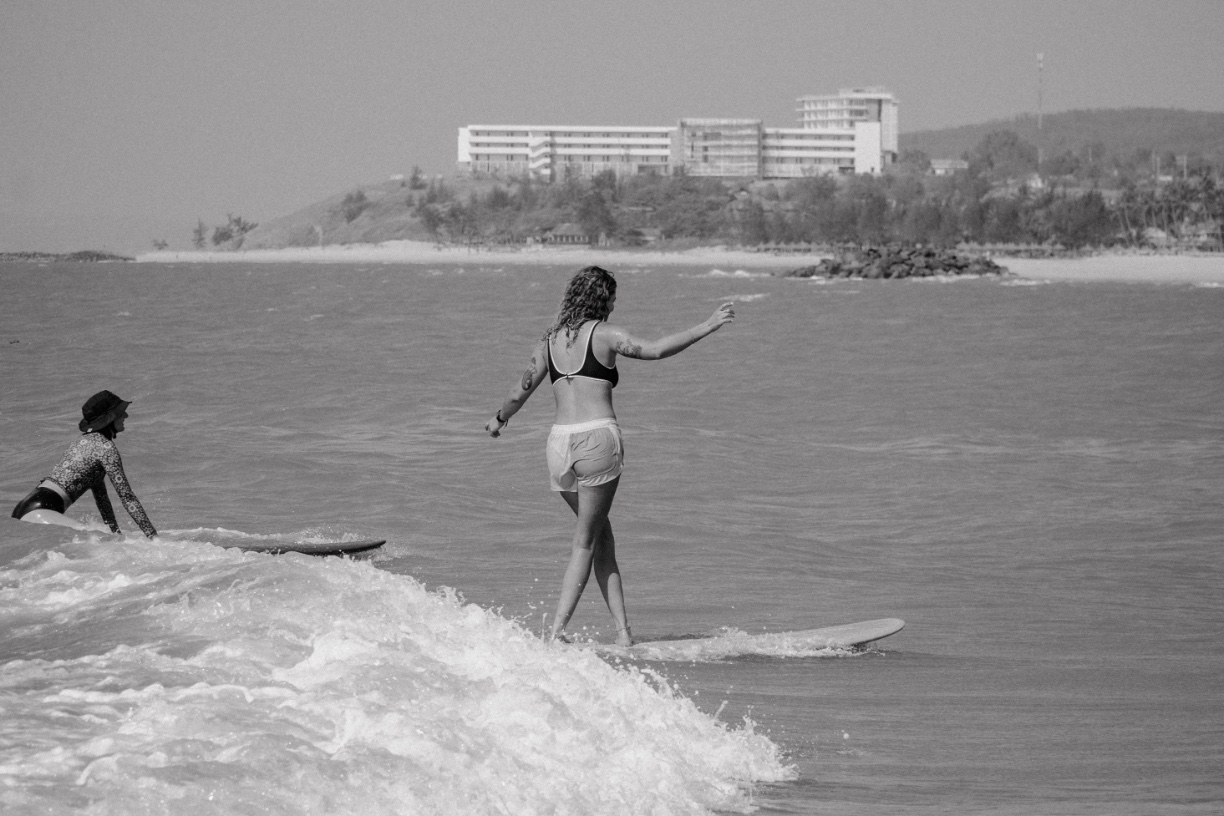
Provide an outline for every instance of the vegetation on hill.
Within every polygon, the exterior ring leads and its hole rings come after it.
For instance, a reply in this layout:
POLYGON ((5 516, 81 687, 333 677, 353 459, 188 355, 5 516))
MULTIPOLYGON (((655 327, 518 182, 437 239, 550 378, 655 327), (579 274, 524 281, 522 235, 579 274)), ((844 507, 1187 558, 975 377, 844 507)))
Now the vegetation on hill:
POLYGON ((991 133, 1004 131, 1015 133, 1020 139, 1042 151, 1043 171, 1058 175, 1077 171, 1104 184, 1157 171, 1166 174, 1181 174, 1184 162, 1188 174, 1224 169, 1224 113, 1145 108, 1105 110, 1076 110, 1045 115, 1039 124, 1036 115, 1023 115, 1015 118, 953 128, 900 134, 900 151, 917 151, 936 159, 961 159, 991 133))
MULTIPOLYGON (((914 146, 945 144, 906 136, 901 161, 882 176, 823 176, 780 182, 644 175, 619 179, 609 171, 591 179, 571 178, 551 184, 534 180, 461 177, 425 179, 416 169, 411 177, 356 188, 259 227, 235 216, 211 234, 215 247, 248 249, 377 242, 404 239, 449 243, 508 244, 550 240, 562 234, 620 245, 718 243, 752 246, 797 243, 874 245, 891 243, 948 247, 964 242, 1057 245, 1071 247, 1172 242, 1185 246, 1220 246, 1224 214, 1224 190, 1218 183, 1218 166, 1224 159, 1224 114, 1151 117, 1148 112, 1098 111, 1047 116, 1042 150, 1016 130, 988 130, 962 152, 968 169, 944 177, 929 173, 931 153, 914 146), (1214 152, 1182 153, 1176 161, 1161 161, 1162 154, 1191 144, 1205 150, 1218 143, 1220 161, 1212 165, 1214 152), (1133 148, 1139 141, 1174 132, 1182 134, 1159 147, 1133 148), (1111 121, 1116 128, 1109 143, 1098 137, 1111 121), (1067 146, 1062 155, 1049 152, 1055 144, 1067 146)), ((196 228, 196 246, 204 242, 209 230, 202 222, 196 228)))
MULTIPOLYGON (((317 246, 327 244, 376 243, 391 240, 439 240, 425 225, 417 211, 417 200, 430 197, 429 186, 417 168, 410 178, 365 185, 330 197, 289 215, 266 221, 243 235, 242 248, 247 249, 317 246)), ((489 183, 469 184, 459 180, 443 183, 435 179, 434 188, 443 188, 452 194, 474 190, 481 195, 496 185, 489 183)))

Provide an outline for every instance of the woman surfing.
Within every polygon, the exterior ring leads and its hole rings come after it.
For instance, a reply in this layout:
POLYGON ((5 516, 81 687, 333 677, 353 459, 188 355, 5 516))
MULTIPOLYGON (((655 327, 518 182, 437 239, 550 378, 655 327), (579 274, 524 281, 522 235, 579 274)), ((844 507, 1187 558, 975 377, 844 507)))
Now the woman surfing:
POLYGON ((629 647, 633 642, 624 603, 622 583, 615 553, 615 540, 608 516, 623 468, 624 454, 622 437, 613 408, 612 391, 620 379, 615 360, 620 356, 642 360, 658 360, 674 355, 734 320, 732 303, 723 303, 709 319, 691 328, 653 341, 640 339, 623 328, 606 322, 616 300, 616 282, 611 273, 597 266, 587 266, 574 275, 567 286, 558 316, 534 349, 530 363, 485 429, 496 438, 547 375, 553 386, 557 414, 545 448, 552 490, 559 493, 578 519, 549 639, 561 639, 592 571, 617 627, 616 644, 629 647))

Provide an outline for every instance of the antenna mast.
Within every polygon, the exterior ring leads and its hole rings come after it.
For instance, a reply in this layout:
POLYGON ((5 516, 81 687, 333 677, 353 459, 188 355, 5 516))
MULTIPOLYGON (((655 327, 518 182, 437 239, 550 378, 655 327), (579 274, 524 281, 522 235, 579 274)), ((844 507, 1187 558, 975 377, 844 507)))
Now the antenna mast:
POLYGON ((1037 60, 1038 82, 1038 172, 1040 173, 1042 164, 1043 154, 1043 64, 1044 53, 1037 53, 1037 60))

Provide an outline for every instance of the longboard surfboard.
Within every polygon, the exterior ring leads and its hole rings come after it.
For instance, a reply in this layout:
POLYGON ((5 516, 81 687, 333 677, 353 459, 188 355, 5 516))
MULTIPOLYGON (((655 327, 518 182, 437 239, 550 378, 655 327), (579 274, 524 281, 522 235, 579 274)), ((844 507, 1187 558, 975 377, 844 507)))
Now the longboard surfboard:
MULTIPOLYGON (((248 540, 233 542, 216 542, 216 546, 270 554, 280 554, 292 552, 318 556, 333 556, 352 555, 370 552, 384 545, 386 540, 365 539, 367 540, 331 542, 248 540)), ((26 522, 57 525, 80 531, 97 531, 60 513, 45 509, 39 509, 26 514, 21 520, 26 522)))
POLYGON ((795 657, 812 656, 830 650, 856 650, 901 631, 906 624, 902 619, 885 618, 807 630, 754 634, 731 632, 711 636, 642 641, 630 647, 600 646, 599 650, 625 654, 647 660, 673 661, 678 660, 714 660, 752 655, 779 657, 795 657))
POLYGON ((250 552, 258 552, 270 554, 281 554, 293 552, 317 556, 340 556, 367 553, 384 545, 387 540, 368 540, 333 542, 282 542, 266 541, 217 544, 220 546, 239 549, 250 552))

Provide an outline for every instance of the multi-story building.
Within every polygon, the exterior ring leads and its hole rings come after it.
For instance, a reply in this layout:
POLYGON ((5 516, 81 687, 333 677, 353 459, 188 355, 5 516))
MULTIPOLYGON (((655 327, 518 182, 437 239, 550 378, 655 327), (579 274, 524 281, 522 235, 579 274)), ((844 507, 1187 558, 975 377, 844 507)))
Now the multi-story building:
POLYGON ((570 175, 588 177, 610 169, 619 176, 649 173, 668 174, 681 168, 691 175, 759 179, 785 179, 824 174, 877 173, 897 158, 898 102, 886 89, 874 88, 842 89, 837 96, 808 96, 799 98, 800 128, 767 128, 757 119, 681 119, 676 127, 470 125, 458 129, 458 166, 465 172, 512 177, 527 175, 552 182, 570 175))
POLYGON ((513 177, 528 175, 550 181, 563 180, 567 174, 589 177, 610 169, 619 176, 651 172, 669 175, 673 128, 666 127, 469 125, 458 130, 458 160, 460 168, 468 172, 513 177))

